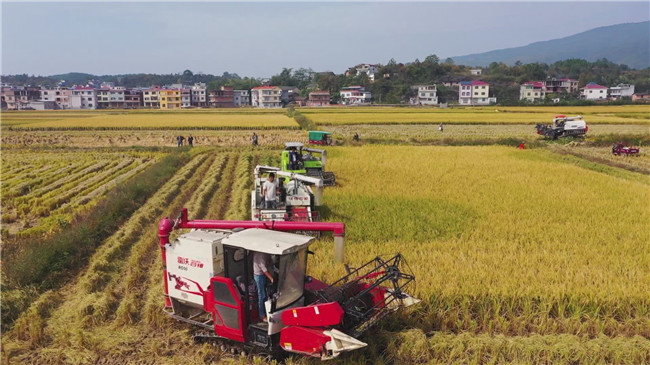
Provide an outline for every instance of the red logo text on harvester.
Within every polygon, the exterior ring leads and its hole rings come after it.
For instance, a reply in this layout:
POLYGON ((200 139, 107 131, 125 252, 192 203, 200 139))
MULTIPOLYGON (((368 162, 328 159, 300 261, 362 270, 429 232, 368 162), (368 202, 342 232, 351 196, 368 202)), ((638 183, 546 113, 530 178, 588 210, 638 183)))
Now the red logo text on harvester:
POLYGON ((178 264, 187 265, 193 267, 201 268, 205 265, 203 263, 197 260, 190 260, 190 259, 179 256, 177 258, 178 264))

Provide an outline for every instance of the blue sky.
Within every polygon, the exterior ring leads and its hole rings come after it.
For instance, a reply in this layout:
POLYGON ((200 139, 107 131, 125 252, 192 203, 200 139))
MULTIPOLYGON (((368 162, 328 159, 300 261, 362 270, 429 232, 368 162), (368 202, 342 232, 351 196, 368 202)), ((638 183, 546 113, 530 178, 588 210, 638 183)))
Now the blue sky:
POLYGON ((244 76, 267 77, 277 73, 284 67, 310 67, 317 71, 331 70, 339 73, 358 63, 386 63, 391 57, 403 63, 435 53, 442 58, 517 46, 567 36, 596 27, 628 22, 646 21, 650 19, 650 3, 646 1, 634 2, 440 2, 382 3, 366 2, 342 3, 283 3, 261 2, 239 3, 182 3, 160 2, 129 3, 125 2, 101 3, 68 2, 62 3, 34 3, 2 2, 2 74, 22 73, 47 75, 70 72, 84 72, 97 74, 138 73, 174 73, 189 69, 195 72, 220 74, 226 71, 244 76))

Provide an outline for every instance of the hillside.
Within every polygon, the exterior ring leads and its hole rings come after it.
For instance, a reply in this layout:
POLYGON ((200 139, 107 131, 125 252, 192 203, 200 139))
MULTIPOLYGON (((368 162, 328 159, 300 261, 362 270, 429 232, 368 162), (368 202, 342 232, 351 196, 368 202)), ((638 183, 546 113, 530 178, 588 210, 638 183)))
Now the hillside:
POLYGON ((503 62, 512 66, 517 60, 525 64, 537 62, 550 64, 561 60, 575 58, 593 61, 604 58, 618 64, 625 64, 632 68, 643 68, 650 67, 650 22, 641 22, 639 23, 628 23, 602 27, 597 28, 563 38, 532 43, 526 46, 503 49, 456 57, 452 57, 456 64, 476 66, 486 66, 493 62, 503 62))

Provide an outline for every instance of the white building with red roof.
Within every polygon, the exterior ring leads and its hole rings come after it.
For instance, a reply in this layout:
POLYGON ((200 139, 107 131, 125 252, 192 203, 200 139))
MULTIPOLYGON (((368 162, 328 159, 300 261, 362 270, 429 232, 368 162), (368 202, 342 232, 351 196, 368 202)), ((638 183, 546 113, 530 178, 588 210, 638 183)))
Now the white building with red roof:
POLYGON ((281 101, 281 95, 282 89, 278 87, 272 86, 260 86, 254 87, 251 91, 251 104, 253 107, 266 108, 279 108, 282 106, 281 101))
POLYGON ((75 86, 72 90, 71 103, 71 107, 74 109, 97 109, 97 96, 96 92, 94 88, 90 87, 75 86))
POLYGON ((603 100, 607 99, 608 93, 608 88, 604 86, 591 82, 584 87, 580 89, 581 93, 580 95, 582 99, 591 100, 603 100))
POLYGON ((495 97, 490 97, 489 92, 490 84, 482 81, 461 81, 459 85, 459 105, 489 105, 497 101, 495 97))
POLYGON ((535 102, 544 100, 546 93, 546 88, 544 82, 534 82, 526 82, 520 85, 520 100, 526 100, 530 102, 535 102))

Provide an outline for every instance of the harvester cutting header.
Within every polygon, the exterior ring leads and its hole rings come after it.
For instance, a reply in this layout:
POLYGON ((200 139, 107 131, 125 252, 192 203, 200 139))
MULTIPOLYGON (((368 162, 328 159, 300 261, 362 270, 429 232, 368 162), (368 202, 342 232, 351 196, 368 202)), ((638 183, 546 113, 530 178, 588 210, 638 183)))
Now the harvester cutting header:
POLYGON ((306 275, 309 247, 315 241, 314 237, 291 233, 298 231, 330 231, 334 233, 337 261, 343 261, 343 242, 345 227, 343 223, 317 222, 188 220, 188 210, 184 209, 175 221, 165 218, 160 221, 159 230, 160 244, 164 266, 165 300, 165 313, 176 319, 196 326, 206 331, 196 335, 195 339, 220 341, 223 347, 230 346, 233 351, 266 353, 276 356, 293 353, 329 359, 367 345, 357 338, 387 314, 419 302, 403 290, 415 280, 412 274, 403 272, 403 257, 399 254, 387 259, 378 257, 354 269, 348 269, 348 274, 329 285, 306 275), (169 238, 173 229, 193 229, 170 242, 169 238), (262 288, 259 282, 265 275, 271 277, 262 288), (258 270, 266 270, 261 276, 258 270))

